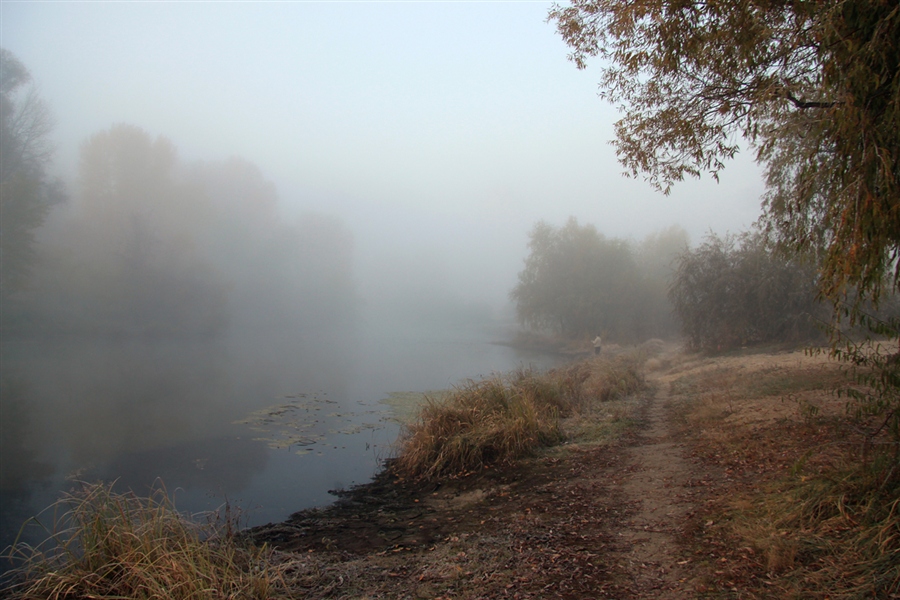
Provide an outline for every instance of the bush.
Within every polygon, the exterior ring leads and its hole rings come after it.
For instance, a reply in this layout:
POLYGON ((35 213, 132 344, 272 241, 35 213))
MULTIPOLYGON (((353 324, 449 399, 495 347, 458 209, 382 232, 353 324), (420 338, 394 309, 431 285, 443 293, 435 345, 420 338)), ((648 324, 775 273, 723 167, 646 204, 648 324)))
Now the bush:
POLYGON ((713 351, 763 343, 799 343, 822 339, 823 333, 820 324, 828 320, 827 308, 818 301, 816 266, 797 258, 787 258, 771 248, 761 233, 745 233, 739 236, 719 237, 711 233, 698 248, 684 252, 677 260, 677 269, 669 291, 669 297, 682 324, 682 330, 691 349, 713 351))

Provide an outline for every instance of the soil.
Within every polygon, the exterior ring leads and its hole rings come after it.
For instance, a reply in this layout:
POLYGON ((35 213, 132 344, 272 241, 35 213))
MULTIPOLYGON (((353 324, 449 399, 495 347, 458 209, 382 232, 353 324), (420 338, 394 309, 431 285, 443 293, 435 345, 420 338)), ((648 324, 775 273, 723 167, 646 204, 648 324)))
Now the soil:
POLYGON ((612 524, 617 541, 607 552, 607 560, 616 566, 625 580, 630 582, 629 592, 640 597, 681 598, 689 596, 689 589, 693 584, 690 577, 690 560, 683 557, 684 552, 678 541, 687 533, 684 528, 696 511, 695 504, 698 493, 695 482, 708 480, 708 475, 699 464, 687 458, 682 444, 678 442, 666 414, 669 389, 655 378, 657 392, 643 407, 643 425, 634 441, 623 455, 620 468, 623 474, 616 493, 632 505, 632 509, 626 520, 612 524))
MULTIPOLYGON (((672 366, 672 360, 655 361, 667 367, 648 374, 651 391, 633 401, 631 416, 637 424, 612 443, 568 443, 513 466, 493 469, 437 485, 422 485, 394 478, 388 469, 369 484, 340 492, 333 506, 299 512, 285 522, 256 528, 247 533, 255 543, 266 543, 282 552, 280 559, 292 564, 295 585, 304 589, 304 597, 373 598, 693 598, 705 595, 712 587, 730 589, 719 564, 730 559, 729 550, 698 546, 710 526, 708 506, 733 484, 727 471, 695 452, 696 432, 687 431, 678 420, 678 403, 673 398, 673 383, 698 372, 716 372, 732 360, 748 365, 746 373, 770 372, 806 359, 796 353, 752 358, 697 359, 672 366)), ((769 402, 769 408, 751 402, 741 418, 764 422, 783 417, 784 402, 769 402)))

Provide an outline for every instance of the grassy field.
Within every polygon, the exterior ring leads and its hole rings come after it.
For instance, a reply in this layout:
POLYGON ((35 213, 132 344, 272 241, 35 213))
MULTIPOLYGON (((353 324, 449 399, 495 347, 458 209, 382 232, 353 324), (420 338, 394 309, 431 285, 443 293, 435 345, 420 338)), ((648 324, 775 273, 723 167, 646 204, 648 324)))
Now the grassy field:
POLYGON ((694 539, 697 548, 732 549, 708 575, 712 587, 738 589, 741 597, 818 598, 900 598, 900 475, 887 437, 866 437, 871 424, 848 417, 847 401, 832 392, 848 383, 841 367, 825 358, 796 353, 756 354, 700 359, 685 358, 665 376, 673 388, 673 416, 694 453, 724 478, 711 495, 705 517, 713 523, 694 539))

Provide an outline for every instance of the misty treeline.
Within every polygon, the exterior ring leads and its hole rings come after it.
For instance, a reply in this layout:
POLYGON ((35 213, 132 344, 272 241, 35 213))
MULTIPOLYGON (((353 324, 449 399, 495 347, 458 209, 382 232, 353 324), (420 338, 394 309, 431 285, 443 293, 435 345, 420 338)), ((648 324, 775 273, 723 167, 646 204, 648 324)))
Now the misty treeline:
POLYGON ((2 258, 3 330, 8 333, 64 333, 130 335, 215 335, 236 322, 250 327, 295 325, 301 330, 326 326, 350 317, 356 301, 351 268, 353 238, 338 220, 310 213, 289 222, 279 211, 276 190, 253 164, 240 158, 194 163, 181 160, 172 142, 130 125, 116 125, 89 138, 81 147, 77 180, 69 191, 47 177, 50 155, 47 138, 52 120, 28 84, 27 70, 10 53, 3 51, 2 88, 2 258))
POLYGON ((688 234, 679 227, 672 227, 650 235, 640 242, 606 237, 591 224, 581 225, 574 217, 559 228, 542 221, 535 225, 529 235, 529 254, 510 297, 515 303, 518 320, 531 330, 574 338, 601 336, 606 339, 622 342, 638 341, 654 337, 672 337, 678 333, 678 323, 674 317, 666 294, 674 259, 688 246, 688 234))
POLYGON ((581 225, 573 218, 560 228, 541 221, 530 232, 530 253, 512 294, 520 322, 533 330, 574 338, 600 336, 614 342, 638 342, 654 337, 671 338, 681 334, 691 349, 713 351, 763 343, 802 343, 823 340, 831 308, 820 301, 818 290, 818 266, 813 259, 779 252, 763 232, 756 230, 735 235, 708 234, 699 245, 690 248, 686 231, 676 226, 651 234, 641 242, 605 237, 591 224, 581 225))
POLYGON ((842 310, 841 305, 823 297, 821 289, 821 257, 811 253, 787 252, 764 230, 755 228, 747 232, 720 236, 710 232, 697 247, 686 250, 676 258, 668 295, 681 326, 682 335, 689 348, 700 351, 717 351, 761 344, 784 343, 793 345, 825 343, 840 327, 840 334, 850 340, 865 339, 867 330, 874 331, 873 324, 893 320, 900 311, 900 297, 886 292, 877 304, 867 299, 859 299, 859 292, 854 288, 847 289, 842 306, 854 305, 869 324, 854 322, 849 319, 835 321, 834 312, 842 310))

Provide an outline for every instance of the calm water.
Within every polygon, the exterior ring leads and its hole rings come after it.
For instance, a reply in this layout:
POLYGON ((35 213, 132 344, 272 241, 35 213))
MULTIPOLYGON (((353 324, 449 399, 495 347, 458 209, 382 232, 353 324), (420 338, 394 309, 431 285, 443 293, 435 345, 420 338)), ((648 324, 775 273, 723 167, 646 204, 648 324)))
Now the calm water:
POLYGON ((142 492, 161 479, 181 510, 195 512, 220 507, 226 500, 242 508, 247 526, 277 521, 302 508, 326 504, 334 498, 327 492, 369 480, 390 451, 400 429, 384 400, 390 392, 441 390, 467 379, 524 366, 550 367, 553 357, 522 354, 509 347, 492 343, 500 335, 472 327, 369 329, 313 340, 288 330, 266 335, 233 335, 228 339, 212 341, 5 341, 2 345, 2 422, 0 433, 0 547, 11 543, 24 520, 44 508, 79 481, 116 480, 118 486, 142 492))

